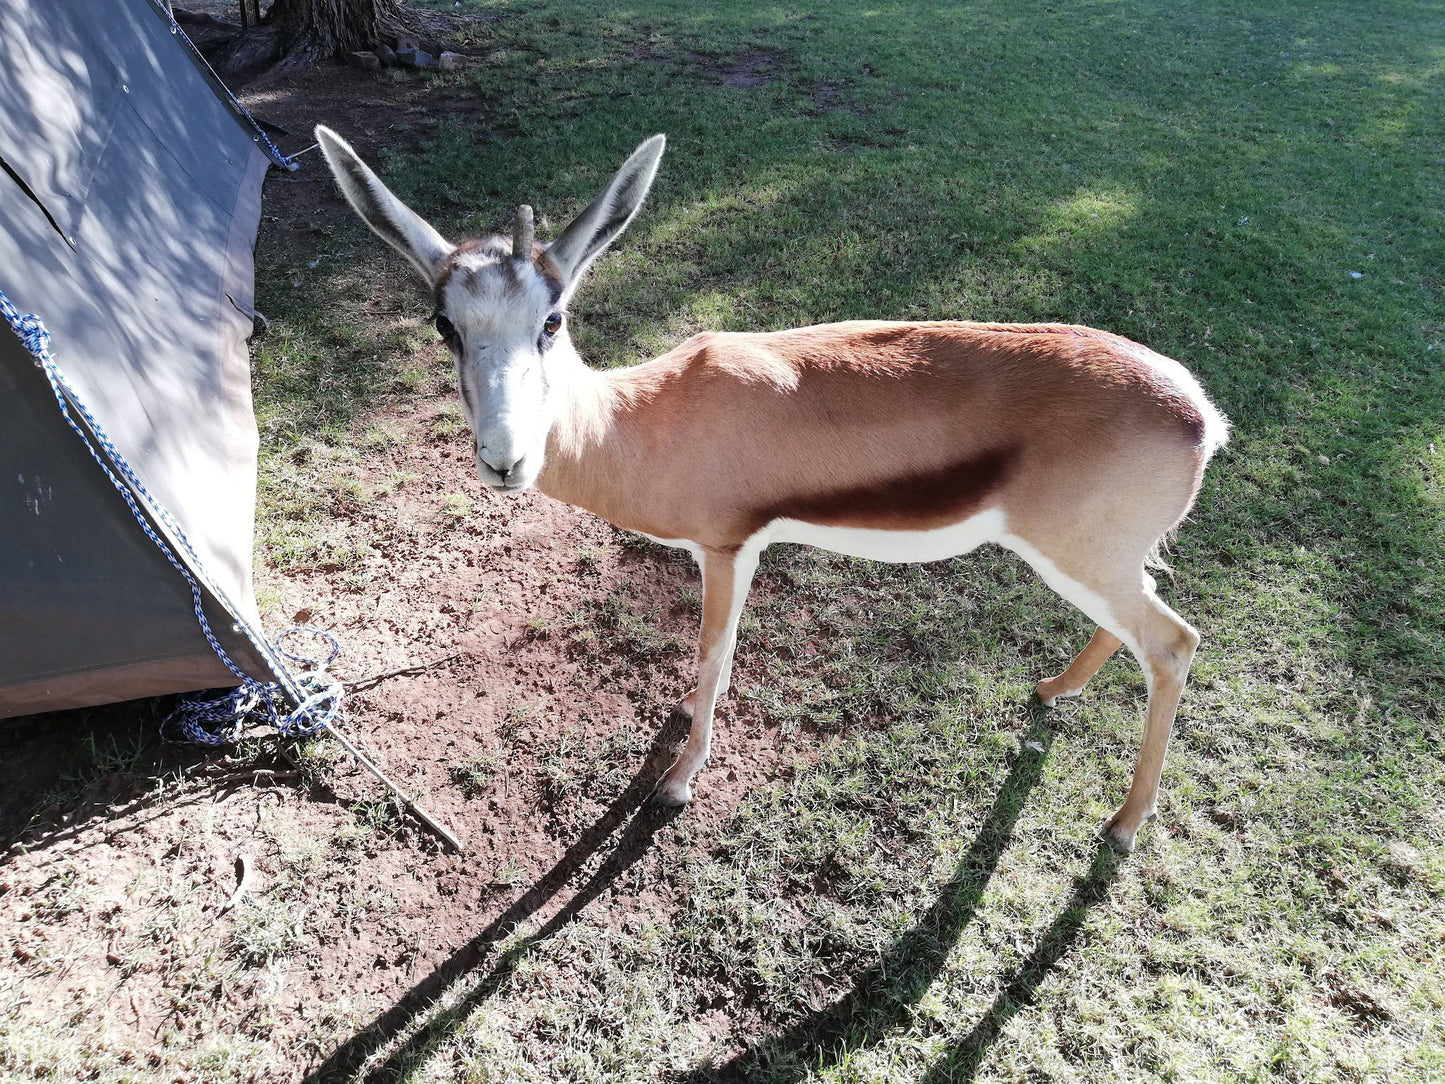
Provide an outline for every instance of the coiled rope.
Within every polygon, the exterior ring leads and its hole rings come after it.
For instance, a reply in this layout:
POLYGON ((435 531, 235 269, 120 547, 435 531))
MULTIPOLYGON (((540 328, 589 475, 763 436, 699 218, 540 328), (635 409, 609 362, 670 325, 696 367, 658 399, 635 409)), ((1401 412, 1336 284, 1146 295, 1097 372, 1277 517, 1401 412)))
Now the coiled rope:
POLYGON ((197 574, 229 614, 238 612, 208 574, 179 524, 147 489, 61 372, 51 352, 51 336, 37 314, 21 314, 0 290, 0 313, 45 373, 63 417, 128 506, 137 523, 189 585, 197 623, 214 653, 239 681, 236 689, 185 696, 160 727, 163 738, 178 730, 188 740, 211 746, 236 742, 247 724, 268 723, 283 737, 296 737, 327 731, 363 767, 374 775, 419 821, 455 850, 463 849, 457 837, 388 776, 337 727, 342 715, 343 684, 325 673, 341 649, 335 637, 320 630, 298 626, 285 630, 273 645, 238 618, 231 628, 246 637, 279 680, 275 682, 258 682, 237 665, 218 640, 205 613, 197 574), (303 633, 322 639, 329 648, 324 658, 312 657, 282 646, 284 639, 303 633), (139 506, 141 501, 190 559, 184 563, 139 506), (285 659, 307 668, 301 674, 292 674, 285 659), (75 421, 71 407, 83 418, 90 435, 75 421), (104 449, 105 458, 96 450, 93 441, 104 449))
POLYGON ((291 626, 280 633, 270 645, 289 662, 305 668, 290 677, 308 695, 292 711, 281 713, 275 705, 282 694, 279 683, 264 684, 250 679, 234 689, 188 694, 179 698, 177 705, 161 724, 161 735, 168 740, 187 740, 201 745, 215 746, 237 742, 245 725, 261 723, 274 727, 281 736, 291 738, 312 735, 341 718, 342 683, 331 678, 325 670, 341 651, 337 638, 322 630, 306 626, 291 626), (329 645, 324 657, 313 657, 282 647, 285 638, 306 633, 329 645), (171 738, 178 731, 181 739, 171 738))
POLYGON ((211 746, 236 742, 245 725, 264 721, 286 737, 313 735, 341 717, 342 685, 324 673, 341 649, 335 638, 320 630, 295 628, 284 631, 274 645, 257 635, 243 619, 233 622, 233 631, 243 634, 281 680, 261 683, 244 671, 221 645, 204 610, 199 574, 214 597, 232 614, 236 611, 208 574, 176 519, 155 499, 62 374, 52 354, 50 333, 37 314, 22 314, 0 290, 0 313, 44 371, 62 416, 127 505, 138 525, 189 585, 196 620, 211 649, 240 683, 234 690, 186 695, 161 725, 162 736, 170 739, 177 731, 187 740, 211 746), (327 642, 330 651, 321 660, 285 649, 278 641, 304 631, 327 642), (163 525, 190 562, 184 561, 151 522, 152 517, 163 525), (300 675, 292 675, 283 658, 306 667, 300 675), (75 419, 72 409, 82 417, 91 438, 75 419), (296 705, 287 711, 287 700, 296 705))

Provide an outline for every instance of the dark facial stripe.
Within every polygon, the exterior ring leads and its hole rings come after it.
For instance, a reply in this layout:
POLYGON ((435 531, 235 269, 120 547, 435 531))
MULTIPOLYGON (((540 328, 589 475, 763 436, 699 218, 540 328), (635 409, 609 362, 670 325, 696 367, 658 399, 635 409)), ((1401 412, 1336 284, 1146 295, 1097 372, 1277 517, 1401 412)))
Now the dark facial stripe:
MULTIPOLYGON (((510 238, 495 235, 490 237, 463 240, 446 259, 438 273, 434 289, 439 304, 444 289, 460 258, 468 254, 478 254, 491 260, 482 266, 493 268, 507 280, 507 289, 515 289, 521 285, 517 277, 518 268, 509 260, 511 252, 510 238)), ((551 304, 555 306, 562 297, 564 286, 555 266, 547 257, 545 245, 533 244, 532 265, 547 287, 551 304)))
MULTIPOLYGON (((545 246, 533 243, 531 268, 542 279, 548 290, 550 304, 557 305, 562 295, 563 285, 550 260, 547 259, 545 246)), ((523 265, 510 261, 500 263, 498 269, 508 281, 508 290, 521 291, 521 269, 523 265)))
POLYGON ((534 266, 543 279, 549 291, 550 303, 555 306, 560 302, 565 286, 555 265, 547 256, 545 246, 536 243, 533 250, 534 266))
POLYGON ((466 369, 459 362, 458 367, 458 386, 464 405, 469 425, 475 416, 475 399, 467 375, 466 369))
POLYGON ((999 488, 1013 472, 1020 456, 1017 446, 993 450, 934 471, 906 475, 888 481, 841 488, 813 494, 792 496, 756 511, 754 531, 776 519, 787 518, 824 526, 905 530, 929 530, 959 522, 980 509, 990 494, 999 488))

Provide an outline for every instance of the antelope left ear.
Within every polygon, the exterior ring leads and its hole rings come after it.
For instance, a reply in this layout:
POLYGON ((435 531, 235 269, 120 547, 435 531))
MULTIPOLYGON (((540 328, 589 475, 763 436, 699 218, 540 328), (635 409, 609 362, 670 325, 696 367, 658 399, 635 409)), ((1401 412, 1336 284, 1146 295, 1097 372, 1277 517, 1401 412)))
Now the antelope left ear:
POLYGON ((409 260, 429 283, 433 283, 452 247, 434 228, 393 194, 361 159, 345 140, 327 127, 316 126, 315 135, 339 188, 354 210, 370 229, 409 260))
POLYGON ((624 231, 645 199, 655 175, 666 144, 665 135, 658 134, 643 142, 624 163, 601 194, 573 220, 547 250, 548 256, 559 271, 569 294, 590 264, 624 231))

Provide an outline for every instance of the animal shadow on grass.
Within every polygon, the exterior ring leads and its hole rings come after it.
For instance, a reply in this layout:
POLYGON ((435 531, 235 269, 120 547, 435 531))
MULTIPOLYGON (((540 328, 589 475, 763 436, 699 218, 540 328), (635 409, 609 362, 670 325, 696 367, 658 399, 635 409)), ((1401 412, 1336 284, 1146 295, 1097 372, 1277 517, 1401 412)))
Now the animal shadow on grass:
POLYGON ((649 850, 657 832, 677 817, 679 810, 657 806, 648 801, 655 784, 670 761, 673 745, 688 723, 675 711, 655 738, 638 772, 597 821, 572 844, 563 856, 512 905, 366 1027, 333 1052, 324 1063, 305 1078, 309 1084, 359 1080, 376 1083, 406 1079, 408 1072, 451 1036, 456 1028, 500 989, 514 969, 533 948, 566 926, 649 850), (368 1070, 365 1066, 426 1015, 435 1001, 455 982, 478 967, 490 948, 503 941, 562 891, 578 869, 621 828, 609 857, 538 931, 504 950, 455 1004, 435 1014, 368 1070))
POLYGON ((989 1009, 967 1034, 951 1042, 946 1051, 924 1079, 924 1084, 959 1084, 973 1081, 989 1048, 1000 1037, 1007 1022, 1020 1011, 1035 1003, 1039 986, 1075 943, 1083 929, 1090 909, 1107 898, 1108 892, 1123 858, 1106 843, 1101 842, 1087 872, 1076 880, 1071 897, 1025 961, 1017 967, 989 1009))
MULTIPOLYGON (((770 1084, 790 1084, 837 1063, 911 1022, 914 1008, 935 981, 952 949, 973 917, 1011 837, 1027 797, 1040 780, 1052 737, 1040 722, 1042 707, 1034 705, 1032 730, 967 852, 931 908, 880 959, 857 977, 851 990, 839 1000, 776 1035, 764 1039, 723 1064, 707 1063, 670 1078, 671 1084, 766 1081, 770 1084)), ((1010 976, 998 998, 968 1034, 954 1042, 927 1076, 927 1084, 972 1081, 987 1051, 1012 1016, 1033 1002, 1038 986, 1078 938, 1090 907, 1105 899, 1122 859, 1106 844, 1100 843, 1088 871, 1076 882, 1072 896, 1030 956, 1010 976)))

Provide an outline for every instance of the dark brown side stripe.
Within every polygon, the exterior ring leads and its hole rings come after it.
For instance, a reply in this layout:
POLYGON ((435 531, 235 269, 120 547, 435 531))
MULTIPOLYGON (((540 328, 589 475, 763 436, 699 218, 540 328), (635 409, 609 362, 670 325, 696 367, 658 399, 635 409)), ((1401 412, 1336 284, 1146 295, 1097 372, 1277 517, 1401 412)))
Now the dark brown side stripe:
POLYGON ((1019 448, 1009 447, 989 451, 934 471, 907 475, 891 480, 790 497, 758 510, 754 515, 754 531, 777 519, 785 518, 825 526, 905 530, 929 530, 957 523, 980 510, 990 495, 1008 480, 1019 460, 1019 448))

